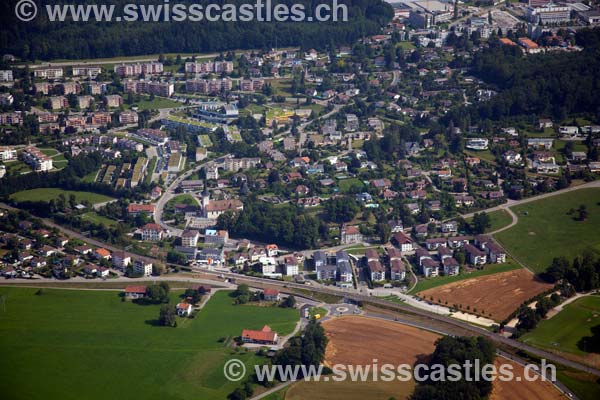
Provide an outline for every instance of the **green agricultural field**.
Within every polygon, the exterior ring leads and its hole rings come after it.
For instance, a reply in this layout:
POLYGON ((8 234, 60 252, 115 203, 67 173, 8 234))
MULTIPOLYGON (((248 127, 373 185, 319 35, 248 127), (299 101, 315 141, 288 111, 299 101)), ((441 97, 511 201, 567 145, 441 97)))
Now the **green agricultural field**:
MULTIPOLYGON (((141 398, 222 400, 239 385, 228 381, 223 376, 223 366, 228 359, 237 358, 243 360, 249 369, 253 364, 266 361, 251 352, 237 352, 227 344, 245 328, 258 329, 267 324, 282 334, 291 333, 299 317, 297 310, 276 307, 234 306, 228 292, 217 292, 195 319, 179 319, 177 328, 156 327, 159 305, 140 305, 122 301, 117 291, 76 291, 47 289, 43 295, 35 295, 37 289, 12 288, 2 287, 0 291, 6 302, 6 311, 0 313, 0 391, 6 399, 124 399, 141 398)), ((170 302, 178 301, 174 294, 170 302)))
POLYGON ((580 341, 583 337, 592 337, 592 333, 591 328, 600 326, 600 296, 588 296, 579 299, 568 305, 561 312, 549 319, 541 321, 536 329, 520 338, 523 342, 540 347, 567 352, 582 356, 587 355, 586 348, 580 341))
POLYGON ((428 278, 424 278, 420 277, 416 285, 409 293, 415 294, 415 293, 461 280, 479 277, 509 271, 516 269, 521 268, 517 263, 510 261, 504 264, 492 264, 486 265, 483 269, 468 273, 463 272, 458 275, 452 276, 443 276, 428 278))
POLYGON ((517 225, 495 235, 501 244, 515 257, 537 272, 544 271, 550 264, 554 257, 564 256, 571 260, 586 249, 595 247, 596 251, 600 250, 600 195, 600 189, 592 188, 570 192, 511 208, 520 219, 517 225), (589 216, 586 221, 578 221, 574 219, 577 215, 568 215, 569 209, 577 209, 582 204, 586 206, 589 216))
POLYGON ((93 204, 100 203, 112 200, 111 197, 99 194, 88 192, 74 191, 64 190, 56 188, 41 188, 37 189, 28 190, 17 192, 11 195, 10 199, 17 202, 30 201, 49 201, 53 199, 57 199, 62 192, 68 202, 68 198, 72 194, 76 196, 76 201, 81 202, 86 200, 93 204))

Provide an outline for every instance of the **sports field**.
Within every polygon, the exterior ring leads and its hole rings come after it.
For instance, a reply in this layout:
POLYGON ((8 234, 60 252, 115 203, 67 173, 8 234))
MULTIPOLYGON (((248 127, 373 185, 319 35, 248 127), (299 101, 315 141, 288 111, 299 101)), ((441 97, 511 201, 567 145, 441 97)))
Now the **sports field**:
MULTIPOLYGON (((156 327, 159 305, 140 305, 121 301, 118 291, 45 290, 44 295, 35 295, 37 289, 1 287, 0 293, 5 299, 5 310, 0 306, 0 391, 5 399, 131 399, 135 398, 158 399, 223 399, 238 386, 226 380, 222 373, 224 364, 228 359, 239 358, 249 365, 266 360, 246 351, 237 352, 227 344, 245 328, 258 329, 266 323, 281 334, 291 333, 299 316, 297 310, 274 307, 234 306, 228 292, 217 292, 195 319, 178 319, 178 328, 156 327)), ((177 301, 177 295, 172 295, 171 303, 177 301)))
POLYGON ((518 206, 512 208, 519 218, 517 225, 496 235, 496 239, 514 256, 536 272, 544 271, 550 264, 554 257, 564 256, 571 260, 578 255, 585 249, 590 248, 600 253, 600 188, 588 188, 574 191, 518 206), (571 209, 577 210, 581 204, 586 206, 588 213, 588 218, 584 221, 575 220, 577 214, 567 215, 571 209))
POLYGON ((41 188, 35 189, 17 192, 11 195, 9 198, 17 202, 30 201, 48 201, 58 199, 61 193, 65 196, 65 200, 68 201, 71 194, 74 194, 77 202, 88 201, 93 204, 100 203, 112 200, 111 197, 99 194, 88 192, 74 191, 64 190, 56 188, 41 188))
MULTIPOLYGON (((590 342, 593 335, 591 329, 600 326, 600 296, 586 296, 566 305, 562 311, 550 318, 540 322, 536 329, 522 337, 521 340, 526 343, 555 351, 568 352, 583 357, 589 362, 593 362, 600 366, 600 353, 591 353, 590 342)), ((600 347, 597 343, 596 348, 600 347)))

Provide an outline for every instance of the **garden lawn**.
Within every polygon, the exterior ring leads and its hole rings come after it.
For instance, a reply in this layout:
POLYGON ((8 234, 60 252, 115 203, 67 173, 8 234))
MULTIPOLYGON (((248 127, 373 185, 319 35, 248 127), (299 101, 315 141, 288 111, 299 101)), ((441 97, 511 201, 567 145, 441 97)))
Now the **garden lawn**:
MULTIPOLYGON (((283 335, 291 333, 299 316, 297 310, 276 307, 234 306, 228 292, 217 292, 194 319, 178 319, 178 326, 174 328, 156 326, 160 305, 136 305, 128 301, 122 302, 118 291, 78 291, 46 289, 43 295, 35 295, 37 289, 1 287, 0 294, 5 298, 6 310, 0 313, 0 391, 5 399, 130 399, 137 398, 158 399, 223 399, 239 385, 225 380, 222 367, 229 358, 240 358, 250 367, 253 363, 266 361, 251 352, 236 352, 226 345, 245 328, 258 329, 267 324, 283 335)), ((177 302, 177 295, 172 295, 171 303, 177 302)))
POLYGON ((592 337, 591 327, 600 325, 600 296, 588 296, 579 299, 570 304, 566 305, 563 310, 556 315, 549 319, 541 321, 535 329, 522 337, 521 340, 526 343, 536 346, 555 350, 564 351, 578 355, 584 356, 588 354, 583 346, 577 344, 584 337, 592 337))
POLYGON ((110 219, 106 217, 100 215, 95 212, 88 212, 81 215, 81 219, 89 222, 102 225, 106 227, 109 227, 114 226, 118 224, 118 221, 110 219))
POLYGON ((77 202, 88 201, 93 204, 114 200, 111 197, 99 194, 88 192, 74 191, 64 190, 56 188, 39 188, 37 189, 27 190, 14 193, 9 197, 16 202, 31 201, 44 201, 48 202, 53 199, 56 200, 62 192, 65 197, 66 201, 68 201, 70 195, 74 194, 77 202))
POLYGON ((183 104, 179 102, 165 98, 159 97, 155 97, 154 100, 150 100, 150 97, 144 97, 144 99, 138 102, 134 102, 130 107, 138 107, 139 111, 150 110, 154 110, 166 108, 177 108, 183 106, 183 104))
POLYGON ((519 221, 515 226, 495 235, 496 239, 514 256, 536 272, 542 272, 548 267, 554 257, 565 256, 570 261, 588 248, 600 251, 600 188, 590 188, 570 192, 511 208, 517 214, 519 221), (589 216, 586 221, 578 221, 574 219, 577 215, 567 215, 570 209, 577 209, 582 204, 586 205, 589 216))

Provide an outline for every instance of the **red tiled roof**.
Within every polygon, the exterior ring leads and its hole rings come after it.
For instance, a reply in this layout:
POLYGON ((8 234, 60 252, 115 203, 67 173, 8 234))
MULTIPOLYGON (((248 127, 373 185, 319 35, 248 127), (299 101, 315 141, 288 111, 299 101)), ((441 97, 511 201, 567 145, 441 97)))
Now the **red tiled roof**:
POLYGON ((247 338, 254 341, 270 342, 274 342, 276 337, 276 332, 271 331, 270 327, 265 325, 260 331, 254 330, 243 330, 242 335, 243 338, 247 338))
POLYGON ((125 293, 132 293, 145 294, 147 289, 146 286, 140 285, 138 286, 134 285, 130 285, 125 288, 125 293))
POLYGON ((274 296, 279 295, 279 291, 278 290, 266 288, 263 292, 265 296, 266 295, 269 296, 274 296))
POLYGON ((128 213, 136 213, 141 212, 154 213, 156 207, 152 204, 137 204, 133 203, 128 205, 128 213))

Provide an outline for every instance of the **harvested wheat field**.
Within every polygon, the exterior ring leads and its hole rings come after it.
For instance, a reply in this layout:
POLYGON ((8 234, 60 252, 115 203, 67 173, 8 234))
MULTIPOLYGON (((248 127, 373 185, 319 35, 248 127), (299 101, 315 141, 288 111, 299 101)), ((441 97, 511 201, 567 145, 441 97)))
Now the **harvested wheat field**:
POLYGON ((419 296, 429 301, 449 306, 460 305, 462 311, 485 316, 496 321, 502 321, 518 308, 520 304, 534 296, 551 288, 552 285, 542 282, 524 268, 510 271, 458 281, 423 291, 418 293, 419 296), (465 307, 470 306, 470 311, 465 307))
POLYGON ((435 349, 435 342, 440 336, 436 334, 394 322, 362 317, 353 316, 334 319, 323 323, 329 342, 326 350, 325 359, 326 365, 341 364, 352 364, 365 365, 373 363, 373 358, 377 358, 380 364, 384 363, 397 364, 414 364, 419 358, 431 354, 435 349), (368 345, 371 343, 377 343, 376 347, 368 345))
MULTIPOLYGON (((435 342, 440 336, 433 333, 397 323, 362 317, 352 316, 326 321, 323 325, 330 340, 326 352, 326 364, 330 366, 335 364, 368 365, 373 364, 373 357, 378 360, 379 366, 385 363, 398 364, 406 363, 413 365, 418 359, 424 359, 435 350, 435 342), (378 346, 369 346, 375 342, 378 346)), ((292 385, 286 393, 285 400, 386 400, 393 397, 399 400, 408 398, 414 389, 416 382, 339 382, 330 381, 326 382, 299 382, 292 385)), ((552 400, 561 398, 560 393, 548 382, 506 382, 496 381, 490 399, 495 400, 512 400, 516 399, 539 400, 552 400)), ((497 358, 496 366, 506 361, 514 365, 515 376, 523 374, 523 368, 517 364, 502 358, 497 358)))
MULTIPOLYGON (((355 316, 338 318, 324 322, 323 326, 329 339, 325 357, 325 364, 331 366, 335 364, 354 365, 373 365, 373 359, 377 359, 380 365, 387 363, 397 365, 406 363, 412 365, 419 359, 427 356, 435 350, 435 342, 440 336, 436 334, 393 322, 355 316), (370 346, 369 343, 377 343, 377 346, 370 346)), ((364 400, 377 399, 386 400, 393 396, 399 400, 408 398, 414 389, 415 381, 403 382, 353 382, 349 381, 337 382, 300 382, 293 385, 286 393, 286 400, 364 400)))
POLYGON ((537 381, 533 382, 527 381, 524 377, 524 368, 519 364, 501 357, 497 357, 495 361, 496 368, 499 368, 500 364, 507 363, 512 365, 515 377, 521 377, 521 382, 517 381, 505 382, 498 380, 494 382, 492 393, 489 398, 492 400, 524 399, 531 400, 552 400, 565 399, 566 397, 555 388, 553 384, 547 381, 537 381))

